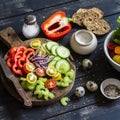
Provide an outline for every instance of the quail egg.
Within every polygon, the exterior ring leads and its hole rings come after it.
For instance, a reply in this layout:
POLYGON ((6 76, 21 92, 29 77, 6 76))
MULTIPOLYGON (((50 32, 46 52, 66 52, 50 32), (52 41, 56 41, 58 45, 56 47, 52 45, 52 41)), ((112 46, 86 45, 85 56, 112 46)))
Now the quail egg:
POLYGON ((84 87, 80 86, 78 87, 77 87, 75 91, 75 95, 78 97, 81 97, 85 95, 85 91, 84 87))
POLYGON ((96 91, 98 88, 98 86, 96 82, 92 81, 88 81, 86 84, 87 89, 92 92, 96 91))
POLYGON ((84 69, 90 69, 93 65, 92 61, 89 59, 83 59, 82 61, 82 65, 84 69))

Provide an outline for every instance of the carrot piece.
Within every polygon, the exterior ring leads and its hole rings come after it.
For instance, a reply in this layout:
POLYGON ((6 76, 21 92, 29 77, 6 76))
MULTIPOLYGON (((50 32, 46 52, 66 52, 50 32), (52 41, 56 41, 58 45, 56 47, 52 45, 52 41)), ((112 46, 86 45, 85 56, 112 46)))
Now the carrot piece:
POLYGON ((120 46, 116 46, 114 51, 116 54, 120 54, 120 46))

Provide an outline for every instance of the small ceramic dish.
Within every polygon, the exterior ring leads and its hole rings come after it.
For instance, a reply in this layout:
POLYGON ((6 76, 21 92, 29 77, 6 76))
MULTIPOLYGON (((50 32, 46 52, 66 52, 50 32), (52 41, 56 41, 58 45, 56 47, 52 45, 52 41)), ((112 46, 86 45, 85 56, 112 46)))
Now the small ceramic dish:
POLYGON ((70 44, 72 49, 77 53, 81 55, 85 55, 89 54, 94 51, 97 46, 97 39, 95 35, 90 31, 89 30, 81 29, 83 30, 79 30, 74 33, 73 34, 70 40, 70 44))
POLYGON ((107 78, 109 79, 105 79, 101 84, 100 89, 103 95, 107 98, 113 100, 120 98, 120 80, 113 78, 107 78))

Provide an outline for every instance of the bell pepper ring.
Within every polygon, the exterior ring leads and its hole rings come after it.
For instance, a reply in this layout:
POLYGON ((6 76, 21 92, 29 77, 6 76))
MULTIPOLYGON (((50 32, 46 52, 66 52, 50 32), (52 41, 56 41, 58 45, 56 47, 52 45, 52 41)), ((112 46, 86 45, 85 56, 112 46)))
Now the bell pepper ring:
POLYGON ((22 71, 24 63, 28 62, 30 57, 35 53, 34 49, 25 47, 26 46, 19 46, 17 47, 12 47, 9 51, 7 62, 7 66, 12 69, 12 70, 14 74, 22 76, 23 74, 23 69, 22 71))
POLYGON ((66 35, 66 34, 70 32, 71 28, 72 28, 70 23, 69 22, 68 18, 66 16, 65 12, 61 11, 58 11, 56 12, 49 17, 46 21, 42 23, 41 27, 44 33, 49 39, 53 40, 57 40, 61 38, 66 35))
POLYGON ((23 74, 22 70, 18 68, 17 64, 15 63, 12 67, 12 71, 16 74, 22 76, 23 74))

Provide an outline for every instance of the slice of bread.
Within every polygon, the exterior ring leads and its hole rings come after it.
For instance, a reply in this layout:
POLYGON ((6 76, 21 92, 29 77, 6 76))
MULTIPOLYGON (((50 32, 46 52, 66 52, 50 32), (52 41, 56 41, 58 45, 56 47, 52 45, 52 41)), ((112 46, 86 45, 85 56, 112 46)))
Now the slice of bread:
POLYGON ((74 23, 78 24, 80 26, 84 26, 89 30, 98 35, 102 35, 106 33, 110 30, 110 26, 107 21, 106 22, 103 18, 104 12, 98 8, 94 7, 90 9, 87 9, 81 8, 76 11, 73 15, 72 18, 74 23))
POLYGON ((101 19, 103 17, 104 13, 103 11, 98 8, 94 7, 90 9, 87 11, 92 11, 96 13, 96 15, 97 13, 99 17, 97 18, 101 19))
POLYGON ((107 21, 106 21, 103 19, 97 19, 99 20, 92 19, 88 17, 84 19, 83 23, 86 27, 86 28, 94 33, 94 34, 99 35, 103 35, 110 31, 110 26, 107 21))
POLYGON ((85 13, 87 10, 87 9, 80 8, 77 12, 74 13, 72 17, 73 21, 73 23, 75 23, 79 25, 79 26, 83 26, 83 21, 85 13))
MULTIPOLYGON (((104 16, 102 14, 97 11, 97 12, 93 9, 88 9, 90 10, 86 10, 88 11, 84 13, 84 19, 88 18, 95 19, 100 19, 104 16)), ((84 20, 83 19, 83 21, 84 21, 84 20)))

